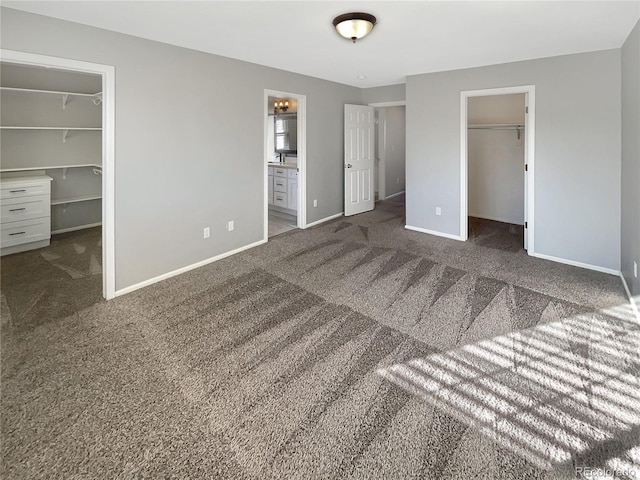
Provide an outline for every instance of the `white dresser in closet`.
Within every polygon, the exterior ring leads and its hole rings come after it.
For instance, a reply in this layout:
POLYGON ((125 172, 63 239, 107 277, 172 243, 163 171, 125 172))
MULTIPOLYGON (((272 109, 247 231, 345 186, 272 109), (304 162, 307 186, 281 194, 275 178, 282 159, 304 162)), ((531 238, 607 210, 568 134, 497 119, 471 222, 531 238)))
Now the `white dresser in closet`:
POLYGON ((48 246, 51 238, 51 177, 44 175, 26 176, 0 179, 0 249, 1 255, 5 255, 48 246))

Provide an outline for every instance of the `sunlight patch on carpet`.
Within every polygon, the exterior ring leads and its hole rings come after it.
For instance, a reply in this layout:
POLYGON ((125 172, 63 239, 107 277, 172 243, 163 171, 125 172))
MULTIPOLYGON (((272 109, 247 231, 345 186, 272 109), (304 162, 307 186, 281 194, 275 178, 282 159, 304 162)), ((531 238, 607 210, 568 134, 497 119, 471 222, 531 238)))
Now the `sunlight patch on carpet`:
MULTIPOLYGON (((452 415, 463 423, 476 428, 504 448, 547 470, 572 461, 601 444, 638 429, 640 425, 640 328, 638 323, 599 313, 581 315, 463 346, 457 349, 377 370, 380 375, 452 415)), ((611 454, 600 468, 637 466, 640 446, 627 444, 628 454, 618 457, 611 454)))

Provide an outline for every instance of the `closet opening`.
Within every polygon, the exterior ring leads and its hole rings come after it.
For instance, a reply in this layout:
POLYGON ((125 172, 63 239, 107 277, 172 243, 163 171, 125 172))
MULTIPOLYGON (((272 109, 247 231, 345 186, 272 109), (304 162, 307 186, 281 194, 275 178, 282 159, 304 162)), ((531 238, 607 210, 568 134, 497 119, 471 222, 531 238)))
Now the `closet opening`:
POLYGON ((496 89, 462 93, 461 140, 462 173, 461 218, 461 238, 479 245, 504 251, 533 253, 533 180, 532 163, 533 155, 531 114, 533 87, 514 87, 506 89, 496 89))
POLYGON ((113 198, 108 194, 108 203, 104 206, 105 194, 111 191, 113 157, 112 142, 112 99, 105 109, 106 94, 112 95, 113 67, 3 50, 3 59, 0 63, 1 130, 2 134, 0 177, 1 186, 0 251, 2 258, 2 307, 3 325, 19 326, 64 318, 101 300, 115 296, 112 232, 113 198), (110 127, 108 136, 103 129, 106 123, 110 127), (109 174, 109 181, 104 179, 105 169, 109 174))

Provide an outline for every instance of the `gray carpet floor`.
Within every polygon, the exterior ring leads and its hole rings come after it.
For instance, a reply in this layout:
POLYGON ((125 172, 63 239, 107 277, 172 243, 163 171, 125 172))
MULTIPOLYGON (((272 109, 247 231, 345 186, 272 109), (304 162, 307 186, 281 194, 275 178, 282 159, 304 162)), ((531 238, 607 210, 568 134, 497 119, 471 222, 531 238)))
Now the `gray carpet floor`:
POLYGON ((529 257, 522 251, 511 251, 444 239, 405 230, 403 198, 379 202, 373 212, 279 235, 264 245, 110 301, 98 303, 57 320, 4 325, 2 339, 2 478, 134 478, 331 479, 335 478, 516 479, 592 478, 580 473, 597 467, 631 475, 640 467, 640 327, 632 315, 619 278, 529 257))
POLYGON ((2 322, 17 327, 33 326, 37 324, 67 317, 102 300, 101 236, 102 232, 101 227, 86 229, 52 236, 51 244, 47 247, 2 257, 0 264, 0 300, 2 307, 2 322))
POLYGON ((473 217, 469 217, 468 222, 468 242, 484 247, 497 249, 505 251, 516 252, 524 249, 524 226, 473 217))

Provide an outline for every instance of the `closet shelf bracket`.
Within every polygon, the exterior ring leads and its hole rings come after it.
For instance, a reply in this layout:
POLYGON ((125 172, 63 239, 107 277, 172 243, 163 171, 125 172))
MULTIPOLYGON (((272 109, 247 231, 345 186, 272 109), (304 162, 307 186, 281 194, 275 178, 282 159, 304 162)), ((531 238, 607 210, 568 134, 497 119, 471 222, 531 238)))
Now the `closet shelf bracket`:
POLYGON ((69 96, 68 94, 63 94, 62 97, 62 107, 65 111, 69 96))
POLYGON ((66 143, 66 141, 69 131, 69 129, 63 129, 62 132, 62 139, 63 143, 66 143))

